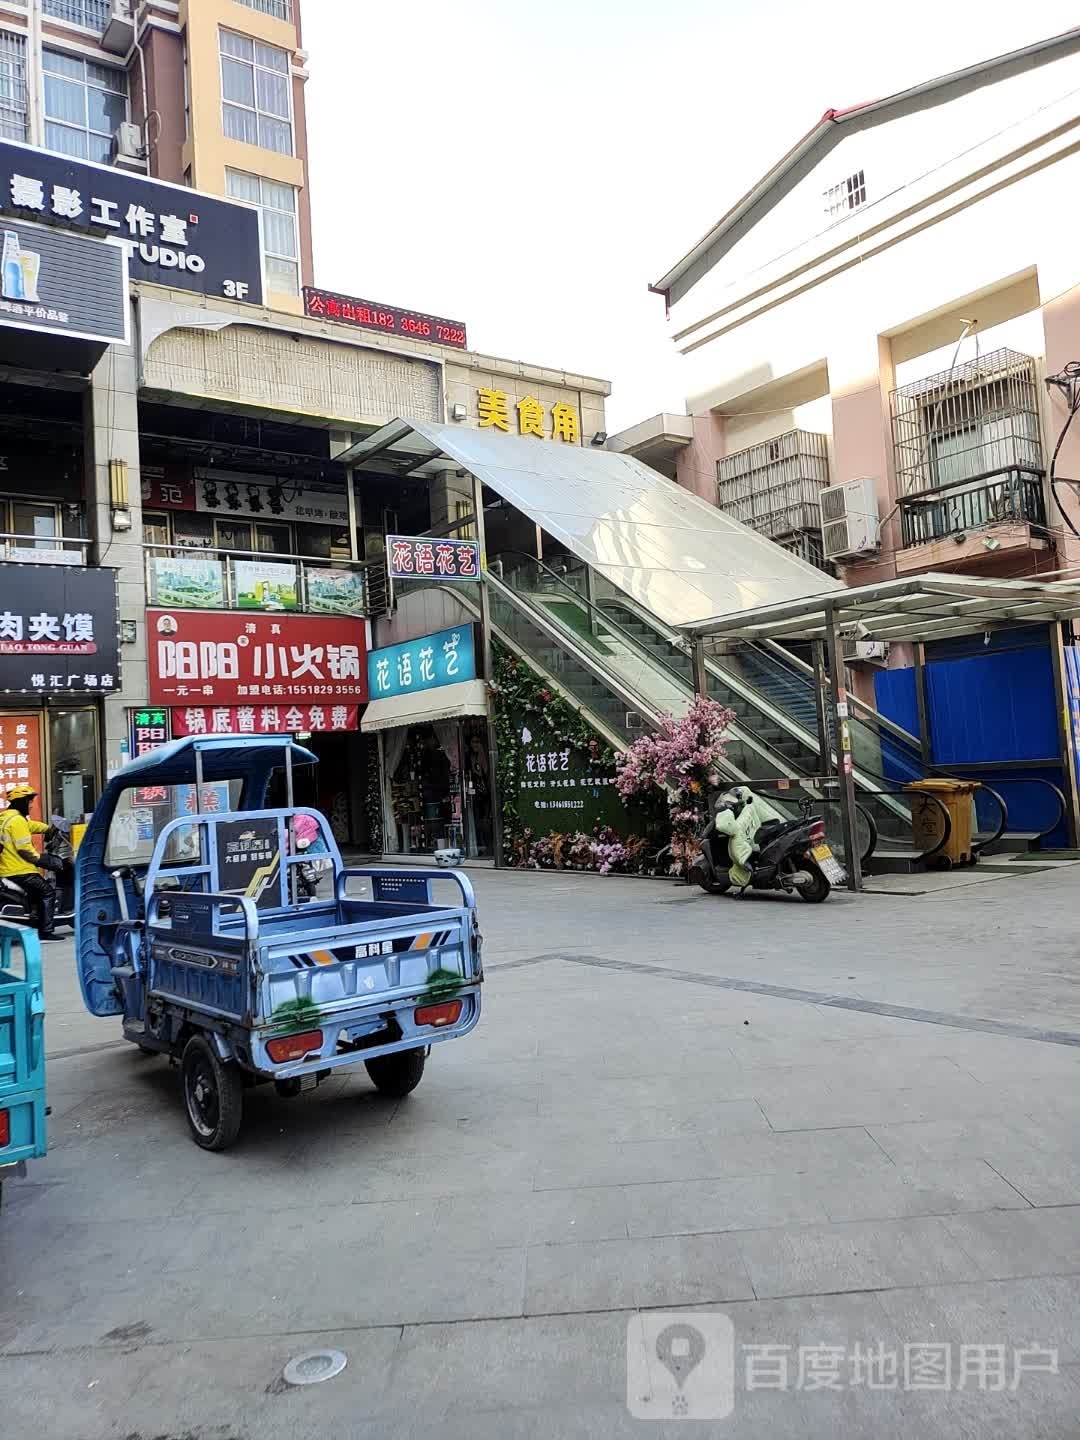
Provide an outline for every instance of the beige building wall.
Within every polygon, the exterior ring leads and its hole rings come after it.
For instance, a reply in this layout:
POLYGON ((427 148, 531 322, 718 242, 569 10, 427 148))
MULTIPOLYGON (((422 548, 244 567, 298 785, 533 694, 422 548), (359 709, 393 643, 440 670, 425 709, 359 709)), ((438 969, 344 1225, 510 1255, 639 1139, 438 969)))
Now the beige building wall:
MULTIPOLYGON (((179 22, 186 33, 189 94, 188 140, 183 148, 183 163, 195 188, 222 195, 226 194, 226 170, 237 170, 296 187, 298 197, 298 216, 301 245, 301 283, 312 284, 310 200, 307 187, 307 143, 303 89, 306 73, 300 48, 298 23, 285 22, 232 0, 180 0, 179 22), (291 55, 294 155, 290 156, 225 137, 222 124, 222 96, 219 33, 222 28, 240 33, 287 51, 291 55)), ((304 304, 299 296, 271 292, 268 297, 271 308, 301 314, 304 304)))
MULTIPOLYGON (((743 275, 724 263, 671 307, 671 329, 684 361, 688 413, 722 423, 694 426, 698 442, 679 456, 679 483, 706 495, 704 479, 719 457, 797 427, 829 435, 832 483, 873 476, 884 526, 881 553, 848 567, 848 581, 859 584, 893 577, 900 543, 889 399, 893 387, 948 369, 954 353, 961 364, 1002 345, 1036 357, 1039 377, 1080 356, 1076 301, 1080 288, 1080 261, 1070 220, 1080 178, 1080 117, 1071 98, 1051 103, 1011 124, 979 146, 927 169, 927 176, 743 275), (810 372, 826 377, 821 396, 797 406, 775 401, 810 372), (957 352, 955 347, 967 320, 975 321, 957 352)), ((1039 383, 1038 405, 1046 465, 1064 417, 1039 383)), ((1080 553, 1080 542, 1066 532, 1048 497, 1048 526, 1058 529, 1059 557, 1080 553)), ((1021 562, 1033 569, 1050 568, 1044 540, 1021 562)), ((842 145, 828 163, 837 174, 845 170, 842 145)), ((859 141, 872 165, 871 136, 859 141)), ((949 155, 952 147, 938 139, 938 155, 949 155)), ((802 182, 819 197, 817 177, 802 182)))

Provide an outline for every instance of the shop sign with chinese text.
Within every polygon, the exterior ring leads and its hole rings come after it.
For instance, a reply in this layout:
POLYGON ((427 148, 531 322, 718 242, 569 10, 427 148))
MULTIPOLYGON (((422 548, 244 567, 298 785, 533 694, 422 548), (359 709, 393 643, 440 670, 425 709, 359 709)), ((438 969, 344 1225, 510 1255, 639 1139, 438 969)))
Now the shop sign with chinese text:
POLYGON ((368 657, 368 685, 370 697, 375 699, 428 690, 476 678, 476 658, 473 625, 464 625, 409 641, 371 651, 368 657))
POLYGON ((264 476, 195 467, 195 508, 201 513, 216 515, 225 520, 235 516, 254 517, 265 520, 349 528, 348 498, 345 492, 304 487, 294 479, 283 485, 270 481, 264 476))
POLYGON ((304 287, 305 314, 314 318, 329 319, 335 322, 406 338, 425 341, 460 349, 467 349, 466 327, 464 323, 381 303, 342 295, 311 287, 304 287))
POLYGON ((255 703, 359 704, 367 701, 366 624, 356 619, 154 610, 147 610, 147 640, 150 699, 154 704, 234 706, 255 703))
MULTIPOLYGON (((142 708, 129 710, 131 734, 131 755, 133 759, 158 749, 169 742, 171 737, 169 711, 163 708, 142 708)), ((165 804, 169 802, 169 787, 162 785, 139 788, 135 792, 134 803, 138 806, 165 804)))
POLYGON ((631 827, 624 805, 615 786, 614 767, 594 759, 585 749, 569 744, 547 728, 543 721, 534 717, 526 721, 520 717, 515 727, 520 763, 515 769, 519 776, 516 804, 521 823, 538 834, 583 832, 590 834, 597 825, 609 825, 621 835, 630 834, 631 827))
POLYGON ((196 507, 194 480, 189 475, 167 476, 164 467, 152 467, 143 465, 140 479, 143 510, 173 510, 194 511, 196 507))
POLYGON ((0 808, 6 808, 6 793, 12 786, 29 784, 38 794, 39 799, 32 804, 31 815, 37 819, 45 819, 42 809, 41 774, 41 717, 38 713, 24 714, 0 712, 0 808))
POLYGON ((550 424, 548 428, 547 407, 533 395, 526 395, 514 403, 512 421, 510 398, 506 392, 489 388, 480 388, 477 392, 477 410, 478 428, 490 428, 508 433, 514 428, 519 436, 532 435, 542 439, 546 438, 576 444, 581 442, 581 429, 577 409, 569 403, 557 402, 550 406, 550 424))
POLYGON ((117 692, 120 688, 116 572, 110 569, 0 562, 0 693, 13 694, 79 695, 117 692))
POLYGON ((177 706, 171 710, 173 730, 176 736, 297 734, 332 731, 352 731, 358 728, 358 706, 354 704, 272 704, 261 703, 245 706, 177 706))
POLYGON ((127 341, 129 309, 126 265, 123 254, 116 247, 82 236, 9 220, 0 220, 2 247, 0 254, 0 321, 6 326, 46 334, 94 341, 103 345, 127 341))
POLYGON ((0 209, 4 214, 110 240, 127 255, 131 279, 258 304, 263 301, 259 214, 254 207, 200 193, 191 189, 5 140, 0 142, 0 209))
POLYGON ((387 559, 389 575, 392 580, 405 580, 431 577, 436 579, 477 581, 480 577, 480 553, 478 541, 389 535, 386 539, 387 559))

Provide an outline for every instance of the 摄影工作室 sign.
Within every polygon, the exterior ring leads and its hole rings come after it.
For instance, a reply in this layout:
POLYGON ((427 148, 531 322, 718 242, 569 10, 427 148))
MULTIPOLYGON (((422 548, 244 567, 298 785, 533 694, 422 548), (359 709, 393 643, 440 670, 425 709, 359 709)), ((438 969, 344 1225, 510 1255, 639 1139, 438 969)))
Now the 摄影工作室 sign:
POLYGON ((358 704, 367 701, 367 623, 351 618, 243 614, 152 609, 147 611, 147 642, 150 698, 153 704, 239 706, 251 703, 358 704))

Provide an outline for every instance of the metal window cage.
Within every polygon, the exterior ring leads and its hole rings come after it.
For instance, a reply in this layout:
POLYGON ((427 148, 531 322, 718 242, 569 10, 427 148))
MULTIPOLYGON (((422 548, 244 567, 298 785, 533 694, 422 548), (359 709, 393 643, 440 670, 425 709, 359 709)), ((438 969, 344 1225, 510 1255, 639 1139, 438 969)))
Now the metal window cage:
POLYGON ((1004 348, 893 390, 890 401, 894 458, 899 494, 910 495, 1019 468, 1042 472, 1043 462, 1039 428, 1037 373, 1033 357, 1004 348))
POLYGON ((827 438, 824 434, 799 430, 792 430, 721 459, 717 463, 717 506, 735 519, 771 537, 807 528, 820 528, 819 498, 821 489, 829 484, 827 438))
POLYGON ((0 137, 23 142, 28 139, 28 112, 25 37, 8 31, 0 31, 0 137))

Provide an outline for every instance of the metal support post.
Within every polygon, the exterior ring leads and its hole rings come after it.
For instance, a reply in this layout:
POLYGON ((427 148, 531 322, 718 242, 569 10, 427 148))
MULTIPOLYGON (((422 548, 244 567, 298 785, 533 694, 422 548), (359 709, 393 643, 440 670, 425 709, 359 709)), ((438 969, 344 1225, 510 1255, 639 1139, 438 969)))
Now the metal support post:
POLYGON ((492 830, 495 867, 503 868, 503 836, 501 806, 501 794, 499 784, 498 743, 494 707, 494 698, 491 688, 493 677, 491 629, 490 594, 487 581, 487 563, 482 481, 473 475, 473 503, 477 538, 480 550, 480 632, 483 673, 487 688, 486 712, 492 809, 492 830))
POLYGON ((931 736, 925 664, 925 646, 921 641, 913 644, 913 662, 921 759, 928 767, 932 762, 932 736, 931 736))
POLYGON ((838 639, 835 610, 830 604, 826 609, 826 645, 830 677, 830 699, 832 704, 839 765, 839 786, 841 822, 849 889, 859 891, 863 888, 860 856, 858 846, 858 829, 844 667, 838 639))
POLYGON ((703 638, 696 635, 692 642, 693 678, 695 693, 699 698, 707 698, 708 692, 708 673, 706 668, 704 642, 703 638))
POLYGON ((829 733, 827 688, 828 682, 824 643, 816 639, 812 644, 815 691, 815 702, 820 760, 820 772, 824 777, 835 774, 832 759, 832 746, 829 733))
POLYGON ((1068 844, 1075 849, 1080 843, 1080 792, 1078 788, 1076 751, 1062 628, 1059 622, 1049 624, 1049 636, 1059 737, 1059 750, 1062 766, 1062 789, 1066 802, 1065 820, 1068 832, 1068 844))

